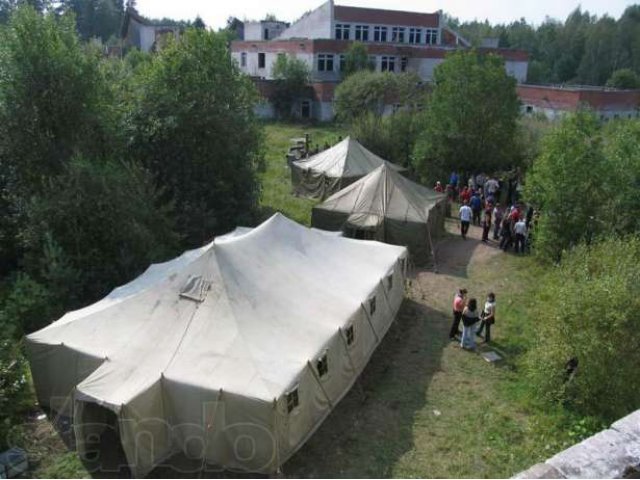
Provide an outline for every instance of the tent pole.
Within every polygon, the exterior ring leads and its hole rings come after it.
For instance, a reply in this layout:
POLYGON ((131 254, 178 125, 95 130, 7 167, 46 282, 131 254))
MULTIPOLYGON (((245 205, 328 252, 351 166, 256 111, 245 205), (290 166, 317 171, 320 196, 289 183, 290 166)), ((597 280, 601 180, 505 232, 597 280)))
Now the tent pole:
POLYGON ((333 403, 328 395, 316 373, 313 368, 310 361, 307 361, 307 366, 311 372, 313 376, 320 388, 329 404, 330 408, 333 409, 333 403))
POLYGON ((276 476, 279 477, 283 474, 280 463, 279 447, 278 436, 278 417, 277 404, 277 400, 275 397, 273 401, 274 423, 274 437, 275 449, 276 471, 276 476))
POLYGON ((380 343, 380 339, 378 335, 373 326, 370 316, 363 303, 361 303, 361 307, 365 314, 365 316, 374 335, 376 339, 376 343, 378 344, 380 343))

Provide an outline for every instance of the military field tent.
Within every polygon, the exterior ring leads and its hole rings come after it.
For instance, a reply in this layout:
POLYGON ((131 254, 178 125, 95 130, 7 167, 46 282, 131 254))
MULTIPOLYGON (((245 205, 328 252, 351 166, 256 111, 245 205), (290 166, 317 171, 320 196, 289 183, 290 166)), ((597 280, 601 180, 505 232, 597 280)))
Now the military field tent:
POLYGON ((292 162, 291 167, 292 185, 296 194, 314 198, 325 198, 363 177, 383 164, 387 164, 395 170, 403 170, 403 168, 384 160, 368 150, 350 136, 332 147, 309 158, 292 162))
POLYGON ((272 474, 306 441, 352 385, 394 319, 403 298, 407 250, 403 247, 353 240, 307 228, 277 214, 253 230, 238 231, 166 263, 153 265, 137 279, 119 288, 94 305, 70 313, 27 338, 28 355, 40 404, 72 417, 78 451, 86 454, 88 442, 104 429, 105 418, 113 419, 132 474, 140 477, 177 452, 214 466, 272 474))
POLYGON ((407 246, 412 254, 419 260, 429 259, 432 251, 432 241, 443 233, 446 204, 446 197, 408 179, 385 164, 351 185, 333 195, 312 209, 312 226, 327 230, 342 230, 346 236, 351 237, 378 240, 393 244, 407 246))

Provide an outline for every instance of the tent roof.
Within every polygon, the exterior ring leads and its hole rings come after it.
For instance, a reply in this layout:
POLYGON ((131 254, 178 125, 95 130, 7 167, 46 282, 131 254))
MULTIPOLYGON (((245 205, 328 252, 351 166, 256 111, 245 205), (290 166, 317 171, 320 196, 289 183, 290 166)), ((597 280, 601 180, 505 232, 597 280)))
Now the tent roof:
POLYGON ((168 262, 154 265, 132 282, 116 289, 96 304, 67 314, 59 320, 28 337, 29 342, 63 346, 105 360, 102 365, 77 386, 77 393, 116 410, 161 379, 238 394, 269 402, 291 388, 308 361, 314 359, 341 327, 346 326, 363 302, 405 252, 405 248, 374 242, 360 242, 303 227, 277 213, 254 230, 239 230, 168 262))
POLYGON ((309 158, 300 160, 293 162, 296 167, 306 170, 311 170, 316 173, 321 173, 328 177, 336 178, 345 177, 361 177, 369 173, 383 164, 387 164, 392 168, 396 170, 403 170, 403 168, 386 161, 368 150, 357 141, 348 136, 343 140, 332 147, 309 158))
POLYGON ((384 218, 405 221, 424 222, 428 220, 429 212, 437 203, 443 200, 445 196, 437 193, 404 177, 387 164, 383 164, 371 173, 340 191, 336 193, 314 208, 329 211, 333 211, 350 214, 349 223, 361 225, 365 228, 373 227, 375 217, 380 222, 384 218))

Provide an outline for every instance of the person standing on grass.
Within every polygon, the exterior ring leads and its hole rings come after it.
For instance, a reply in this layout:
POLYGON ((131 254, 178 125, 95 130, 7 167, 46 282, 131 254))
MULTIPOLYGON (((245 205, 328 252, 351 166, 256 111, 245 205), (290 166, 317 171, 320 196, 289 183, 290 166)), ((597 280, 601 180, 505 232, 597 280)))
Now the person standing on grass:
POLYGON ((484 210, 482 227, 483 226, 482 242, 487 243, 489 239, 489 233, 491 228, 492 216, 492 209, 491 204, 487 204, 484 210))
POLYGON ((472 210, 473 216, 473 221, 474 225, 480 225, 481 219, 482 201, 479 194, 476 191, 472 196, 470 201, 470 205, 472 210))
POLYGON ((477 306, 477 301, 475 298, 471 298, 463 311, 462 316, 463 329, 461 341, 461 347, 464 349, 475 350, 476 346, 475 341, 475 330, 474 326, 479 320, 479 316, 477 306))
POLYGON ((526 222, 524 218, 520 218, 514 225, 515 241, 515 249, 516 253, 524 254, 525 252, 526 241, 527 229, 526 222))
POLYGON ((487 296, 483 311, 481 315, 481 321, 476 333, 479 337, 483 338, 482 333, 486 326, 486 336, 484 337, 485 343, 489 343, 491 339, 491 327, 495 322, 496 299, 494 293, 490 292, 487 296))
POLYGON ((459 208, 459 214, 461 233, 462 238, 465 239, 467 234, 472 217, 472 211, 465 200, 463 205, 459 208))
POLYGON ((496 204, 493 210, 493 219, 494 225, 493 239, 498 241, 500 230, 501 223, 503 216, 503 211, 499 203, 496 204))
POLYGON ((505 214, 501 224, 501 228, 500 235, 501 235, 500 248, 506 253, 510 247, 512 243, 512 224, 511 217, 505 214))
POLYGON ((456 336, 460 334, 459 327, 460 322, 462 318, 462 314, 465 307, 465 298, 467 293, 467 289, 459 289, 454 298, 453 303, 453 320, 449 335, 450 340, 455 340, 456 336))

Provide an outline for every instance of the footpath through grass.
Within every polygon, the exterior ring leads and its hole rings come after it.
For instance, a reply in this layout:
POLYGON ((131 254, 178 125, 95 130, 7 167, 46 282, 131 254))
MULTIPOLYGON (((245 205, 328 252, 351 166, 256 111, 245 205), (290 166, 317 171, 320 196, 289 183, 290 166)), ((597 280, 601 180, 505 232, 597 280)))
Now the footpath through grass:
MULTIPOLYGON (((373 356, 361 378, 307 443, 282 467, 286 476, 307 477, 509 477, 588 435, 584 422, 560 407, 552 408, 541 404, 527 383, 521 359, 532 341, 536 321, 529 316, 533 291, 545 273, 529 258, 505 254, 478 241, 478 228, 472 228, 471 238, 465 242, 455 235, 456 223, 449 219, 448 228, 451 233, 440 243, 437 274, 430 269, 416 270, 398 318, 373 356), (480 355, 461 350, 448 340, 452 295, 458 287, 465 287, 482 302, 489 289, 495 291, 498 299, 498 320, 493 333, 493 348, 505 358, 499 365, 487 364, 480 355)), ((290 139, 310 133, 313 144, 334 143, 343 132, 332 126, 308 126, 269 123, 265 128, 267 147, 265 169, 261 174, 262 186, 261 207, 265 218, 276 211, 308 226, 314 201, 293 197, 285 156, 290 139)), ((66 451, 50 428, 40 428, 47 438, 36 443, 51 453, 42 457, 33 475, 40 477, 86 477, 88 473, 74 454, 66 451)))

